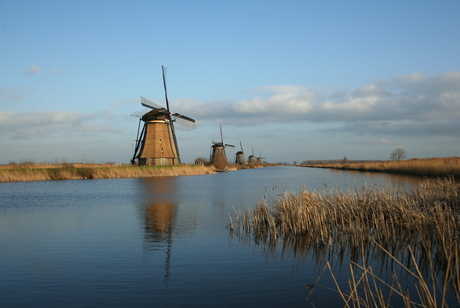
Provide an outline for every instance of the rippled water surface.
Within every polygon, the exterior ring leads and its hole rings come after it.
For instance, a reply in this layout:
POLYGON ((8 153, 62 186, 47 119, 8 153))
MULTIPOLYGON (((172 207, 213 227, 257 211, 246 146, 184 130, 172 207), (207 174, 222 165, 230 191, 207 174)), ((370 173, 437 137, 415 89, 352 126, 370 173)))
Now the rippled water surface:
MULTIPOLYGON (((227 226, 229 222, 228 214, 234 214, 235 210, 253 206, 265 198, 270 200, 287 190, 298 191, 303 186, 311 190, 335 187, 343 188, 364 185, 399 184, 407 189, 418 180, 408 177, 398 177, 379 174, 335 171, 294 167, 274 167, 198 176, 94 180, 85 180, 0 183, 0 307, 145 307, 201 307, 205 306, 226 307, 302 307, 307 305, 305 286, 314 283, 321 269, 310 258, 300 261, 294 254, 277 252, 269 255, 263 247, 231 237, 227 226)), ((317 308, 337 304, 338 299, 319 288, 311 299, 317 308)))

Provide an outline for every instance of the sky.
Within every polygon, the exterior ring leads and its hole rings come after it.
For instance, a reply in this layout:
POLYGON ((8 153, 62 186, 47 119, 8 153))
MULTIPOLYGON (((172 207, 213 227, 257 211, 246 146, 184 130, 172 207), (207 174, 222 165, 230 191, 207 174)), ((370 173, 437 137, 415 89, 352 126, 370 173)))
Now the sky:
POLYGON ((220 139, 219 126, 223 129, 224 142, 237 146, 226 150, 230 160, 242 145, 247 156, 253 153, 271 163, 327 159, 370 160, 388 160, 396 147, 404 147, 408 158, 447 157, 460 155, 460 1, 358 1, 257 1, 148 1, 144 0, 52 1, 0 0, 0 164, 32 162, 106 162, 129 163, 133 154, 140 115, 147 111, 140 103, 141 95, 158 104, 165 105, 161 65, 167 68, 168 96, 171 110, 196 119, 197 128, 192 130, 175 125, 182 162, 192 162, 198 157, 209 158, 212 141, 220 139))

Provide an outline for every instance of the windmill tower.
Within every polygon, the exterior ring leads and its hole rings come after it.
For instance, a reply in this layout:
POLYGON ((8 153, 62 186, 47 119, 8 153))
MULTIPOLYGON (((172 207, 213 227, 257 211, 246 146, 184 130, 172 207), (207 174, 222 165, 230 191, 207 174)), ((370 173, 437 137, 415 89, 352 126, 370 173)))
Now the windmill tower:
POLYGON ((240 146, 241 150, 237 152, 236 153, 234 161, 235 164, 243 165, 245 164, 244 153, 241 141, 240 142, 240 146))
POLYGON ((174 126, 174 122, 190 127, 195 128, 195 120, 186 116, 176 113, 171 113, 170 111, 166 83, 166 68, 162 65, 163 81, 165 94, 166 108, 156 104, 141 96, 141 102, 142 106, 152 109, 140 118, 134 154, 131 163, 135 164, 137 159, 137 165, 173 165, 180 164, 180 156, 174 126), (145 122, 139 135, 141 121, 145 122))
POLYGON ((210 163, 218 170, 227 170, 227 159, 225 151, 226 146, 227 147, 234 147, 234 145, 226 144, 225 144, 223 140, 222 128, 220 125, 220 130, 221 140, 220 142, 216 141, 212 141, 213 145, 211 146, 211 150, 210 163))
POLYGON ((248 162, 249 164, 254 163, 256 163, 257 159, 256 161, 256 156, 255 158, 253 147, 252 150, 252 156, 251 154, 248 158, 248 162))

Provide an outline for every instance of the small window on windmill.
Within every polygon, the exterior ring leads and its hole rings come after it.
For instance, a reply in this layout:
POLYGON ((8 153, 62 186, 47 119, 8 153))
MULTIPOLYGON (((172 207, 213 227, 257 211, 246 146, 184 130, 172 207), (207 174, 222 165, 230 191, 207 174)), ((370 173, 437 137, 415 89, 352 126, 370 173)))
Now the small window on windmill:
POLYGON ((164 148, 161 148, 161 152, 164 152, 164 148))
POLYGON ((160 137, 159 141, 160 145, 162 143, 162 139, 160 137))

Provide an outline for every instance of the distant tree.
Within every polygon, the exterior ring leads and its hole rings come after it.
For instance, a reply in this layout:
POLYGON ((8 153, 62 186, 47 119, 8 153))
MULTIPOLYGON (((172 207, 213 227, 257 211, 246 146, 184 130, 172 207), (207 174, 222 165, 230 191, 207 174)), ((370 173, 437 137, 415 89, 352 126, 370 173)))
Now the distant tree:
POLYGON ((194 162, 196 164, 202 165, 206 165, 210 163, 209 162, 206 158, 200 157, 198 158, 196 158, 194 162))
POLYGON ((348 161, 347 157, 345 155, 342 161, 343 164, 346 164, 348 161))
POLYGON ((406 152, 403 147, 397 147, 392 151, 390 156, 391 160, 396 160, 398 161, 406 158, 407 157, 406 152))

